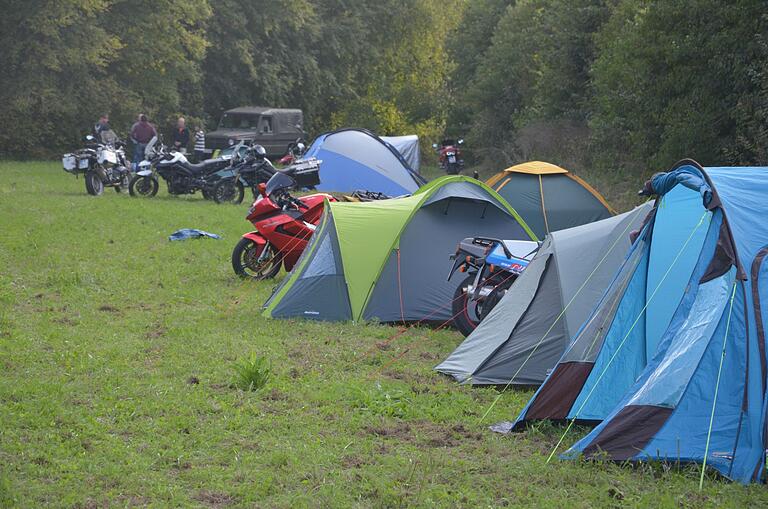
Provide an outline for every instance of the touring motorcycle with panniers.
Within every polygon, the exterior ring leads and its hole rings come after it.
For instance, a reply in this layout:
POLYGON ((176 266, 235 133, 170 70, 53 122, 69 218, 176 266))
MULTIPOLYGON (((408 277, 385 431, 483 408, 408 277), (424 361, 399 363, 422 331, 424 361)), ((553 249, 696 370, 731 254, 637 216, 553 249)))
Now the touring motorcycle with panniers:
POLYGON ((113 144, 99 143, 94 136, 88 134, 85 138, 85 147, 63 155, 62 160, 63 169, 67 172, 74 175, 84 175, 85 186, 88 194, 95 196, 101 195, 106 187, 113 187, 117 193, 128 188, 130 180, 131 172, 127 164, 124 149, 124 144, 118 140, 113 144))

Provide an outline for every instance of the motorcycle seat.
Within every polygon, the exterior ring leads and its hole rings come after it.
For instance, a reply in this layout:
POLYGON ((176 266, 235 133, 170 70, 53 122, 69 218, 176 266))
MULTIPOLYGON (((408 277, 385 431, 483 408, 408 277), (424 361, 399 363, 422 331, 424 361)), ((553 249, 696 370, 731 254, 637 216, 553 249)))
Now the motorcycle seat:
POLYGON ((222 161, 219 159, 208 159, 196 164, 188 163, 181 165, 185 168, 194 174, 206 173, 214 169, 216 169, 222 166, 222 161))

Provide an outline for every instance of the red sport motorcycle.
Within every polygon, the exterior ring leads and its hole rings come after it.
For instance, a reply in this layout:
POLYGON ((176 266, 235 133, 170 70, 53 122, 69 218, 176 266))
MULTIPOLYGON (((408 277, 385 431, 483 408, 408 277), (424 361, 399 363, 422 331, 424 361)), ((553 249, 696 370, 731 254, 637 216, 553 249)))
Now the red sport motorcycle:
POLYGON ((455 141, 451 139, 444 139, 439 145, 435 143, 432 145, 438 154, 440 168, 450 175, 455 175, 460 173, 464 168, 464 162, 462 153, 460 147, 465 142, 461 138, 455 141))
POLYGON ((257 229, 244 235, 233 250, 232 257, 232 266, 237 276, 259 280, 269 279, 275 277, 283 265, 288 272, 293 268, 309 241, 322 215, 325 200, 338 201, 329 194, 320 193, 305 196, 297 199, 290 194, 290 190, 298 188, 308 188, 319 184, 319 161, 313 158, 295 164, 284 170, 277 171, 266 184, 259 184, 258 189, 260 195, 253 204, 246 217, 257 229))

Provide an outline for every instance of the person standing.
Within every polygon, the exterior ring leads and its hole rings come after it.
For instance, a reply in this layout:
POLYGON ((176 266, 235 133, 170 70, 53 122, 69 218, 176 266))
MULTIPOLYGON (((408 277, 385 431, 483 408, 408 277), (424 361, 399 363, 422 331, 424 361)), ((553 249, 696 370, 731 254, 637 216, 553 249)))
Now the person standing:
POLYGON ((109 123, 109 118, 108 114, 104 114, 99 117, 98 121, 94 127, 94 134, 97 139, 101 139, 101 133, 105 131, 111 130, 109 123))
POLYGON ((94 127, 94 136, 98 142, 111 145, 117 141, 117 136, 111 128, 108 114, 102 114, 94 127))
POLYGON ((175 149, 183 154, 186 154, 188 145, 190 140, 190 135, 189 130, 186 126, 185 118, 181 117, 177 120, 177 125, 174 130, 173 139, 173 145, 175 149))
POLYGON ((134 168, 144 159, 146 146, 152 138, 157 136, 157 133, 154 127, 148 122, 148 117, 144 114, 140 114, 137 122, 131 127, 130 137, 134 144, 134 149, 133 158, 134 168))
POLYGON ((202 126, 198 124, 195 134, 194 151, 196 162, 200 162, 206 158, 205 139, 205 133, 202 126))

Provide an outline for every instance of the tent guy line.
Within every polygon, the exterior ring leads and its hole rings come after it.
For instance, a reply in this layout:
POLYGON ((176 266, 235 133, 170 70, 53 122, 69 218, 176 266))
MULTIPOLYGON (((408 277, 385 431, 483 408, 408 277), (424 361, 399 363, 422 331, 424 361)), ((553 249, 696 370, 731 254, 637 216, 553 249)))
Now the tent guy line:
POLYGON ((547 459, 546 463, 549 463, 554 456, 578 417, 583 408, 584 408, 610 366, 619 353, 639 321, 656 295, 658 291, 685 250, 697 231, 701 226, 708 215, 711 215, 710 211, 705 211, 679 251, 674 258, 661 279, 654 289, 636 318, 603 369, 568 425, 547 459))
POLYGON ((730 328, 732 314, 734 301, 738 279, 734 279, 733 288, 731 294, 729 308, 729 312, 726 325, 716 381, 708 429, 704 456, 703 459, 699 484, 699 491, 703 490, 703 485, 710 445, 712 428, 714 423, 714 418, 720 383, 723 364, 726 351, 727 340, 730 328))
MULTIPOLYGON (((412 338, 403 346, 407 346, 406 350, 397 355, 386 364, 382 366, 371 374, 369 377, 370 378, 379 373, 399 360, 408 352, 417 338, 412 338)), ((421 320, 409 326, 406 325, 404 330, 397 333, 383 343, 384 345, 388 345, 393 340, 400 336, 405 332, 416 327, 437 311, 447 306, 443 304, 421 320)), ((463 310, 448 318, 448 319, 433 329, 436 330, 440 330, 453 323, 453 321, 463 310)), ((496 288, 502 285, 511 278, 516 276, 514 274, 510 274, 503 280, 493 287, 496 288)), ((358 361, 370 354, 375 349, 372 346, 358 361)), ((458 296, 446 305, 450 306, 455 301, 464 297, 458 296)))
MULTIPOLYGON (((586 278, 578 289, 566 305, 561 311, 541 338, 530 352, 518 369, 494 400, 478 422, 482 423, 514 381, 531 358, 559 321, 566 313, 568 309, 588 283, 593 276, 607 259, 622 237, 633 224, 633 221, 628 221, 621 234, 615 238, 613 242, 602 258, 586 278)), ((634 214, 639 214, 643 212, 643 209, 638 208, 634 214)))

